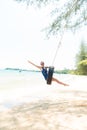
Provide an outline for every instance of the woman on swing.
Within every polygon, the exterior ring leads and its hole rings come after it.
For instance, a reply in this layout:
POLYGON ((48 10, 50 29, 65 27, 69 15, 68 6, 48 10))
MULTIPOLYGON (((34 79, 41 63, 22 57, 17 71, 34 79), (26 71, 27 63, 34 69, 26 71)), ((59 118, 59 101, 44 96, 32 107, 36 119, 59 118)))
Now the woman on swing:
MULTIPOLYGON (((48 77, 47 68, 48 68, 50 67, 46 67, 45 68, 44 63, 43 61, 40 62, 40 66, 37 65, 28 60, 28 64, 29 63, 41 70, 42 73, 46 81, 48 77)), ((70 86, 68 84, 64 83, 53 77, 52 76, 52 81, 58 82, 57 83, 62 85, 65 86, 70 86)))

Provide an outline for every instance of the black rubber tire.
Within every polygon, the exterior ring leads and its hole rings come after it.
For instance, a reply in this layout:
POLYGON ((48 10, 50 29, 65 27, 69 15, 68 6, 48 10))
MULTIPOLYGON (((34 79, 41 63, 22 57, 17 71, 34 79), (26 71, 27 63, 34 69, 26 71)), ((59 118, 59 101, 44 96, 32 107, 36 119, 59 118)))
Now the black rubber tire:
POLYGON ((52 82, 52 78, 54 70, 54 67, 49 67, 48 73, 47 84, 51 84, 52 82))

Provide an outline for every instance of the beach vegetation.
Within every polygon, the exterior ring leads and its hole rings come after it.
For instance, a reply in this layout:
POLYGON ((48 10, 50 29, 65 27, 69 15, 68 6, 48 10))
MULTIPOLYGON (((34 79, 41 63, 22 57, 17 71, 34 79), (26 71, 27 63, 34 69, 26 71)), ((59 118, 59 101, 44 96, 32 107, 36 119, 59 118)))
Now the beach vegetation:
POLYGON ((87 48, 86 44, 87 46, 87 43, 83 42, 85 41, 82 41, 80 47, 78 54, 76 56, 76 66, 77 68, 76 73, 79 74, 83 75, 87 75, 87 48))

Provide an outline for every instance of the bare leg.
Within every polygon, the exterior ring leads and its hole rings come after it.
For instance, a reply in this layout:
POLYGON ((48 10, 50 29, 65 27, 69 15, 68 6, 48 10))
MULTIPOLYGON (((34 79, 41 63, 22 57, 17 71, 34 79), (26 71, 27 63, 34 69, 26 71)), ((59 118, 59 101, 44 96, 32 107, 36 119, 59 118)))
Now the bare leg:
POLYGON ((54 81, 60 84, 65 86, 69 86, 69 85, 62 82, 55 78, 52 78, 52 81, 54 81))

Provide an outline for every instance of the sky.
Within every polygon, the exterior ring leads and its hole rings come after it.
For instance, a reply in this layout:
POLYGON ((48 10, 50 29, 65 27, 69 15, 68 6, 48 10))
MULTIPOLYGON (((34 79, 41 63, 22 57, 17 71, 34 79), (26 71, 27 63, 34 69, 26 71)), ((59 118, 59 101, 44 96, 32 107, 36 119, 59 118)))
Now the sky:
POLYGON ((49 40, 46 37, 46 32, 42 30, 49 25, 49 21, 51 20, 50 13, 50 11, 51 7, 49 6, 46 8, 38 9, 27 5, 23 3, 19 3, 13 0, 0 0, 0 68, 5 68, 9 67, 13 68, 32 69, 36 69, 28 63, 27 60, 29 60, 39 65, 40 61, 44 61, 46 65, 50 66, 54 65, 56 69, 60 69, 67 68, 71 69, 75 67, 75 59, 77 52, 78 54, 80 44, 82 39, 84 39, 87 41, 86 35, 87 29, 87 27, 80 29, 77 33, 73 33, 69 31, 65 32, 65 33, 62 40, 61 45, 56 56, 54 64, 52 64, 56 51, 58 45, 61 37, 60 35, 56 36, 51 36, 49 40))

